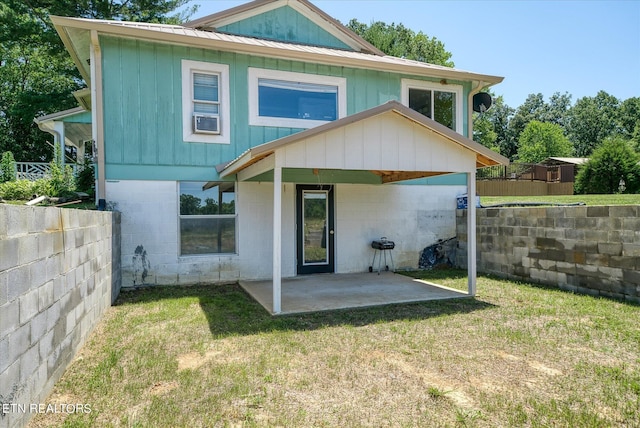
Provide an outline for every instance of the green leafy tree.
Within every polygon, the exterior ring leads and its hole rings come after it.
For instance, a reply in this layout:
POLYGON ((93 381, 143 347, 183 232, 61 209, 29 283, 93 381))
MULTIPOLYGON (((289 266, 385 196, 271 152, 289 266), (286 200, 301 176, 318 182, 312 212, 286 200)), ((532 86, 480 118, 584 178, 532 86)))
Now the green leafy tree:
POLYGON ((445 50, 444 44, 434 37, 429 37, 421 31, 417 33, 401 24, 388 24, 378 21, 367 25, 356 20, 352 19, 346 26, 367 41, 388 55, 398 57, 450 67, 454 67, 454 63, 451 60, 452 54, 445 50))
POLYGON ((565 130, 568 113, 571 107, 571 100, 572 96, 566 92, 563 94, 556 92, 550 97, 548 102, 546 102, 542 111, 540 121, 557 124, 565 130))
POLYGON ((512 140, 509 153, 504 155, 513 159, 513 154, 517 153, 521 134, 531 121, 536 121, 555 124, 559 125, 563 130, 563 132, 566 136, 566 126, 568 114, 571 104, 571 95, 567 93, 563 94, 556 92, 550 97, 549 102, 545 102, 543 95, 541 93, 529 95, 523 104, 516 109, 509 123, 509 135, 512 140))
POLYGON ((520 139, 518 153, 518 161, 525 163, 538 163, 551 156, 570 156, 572 153, 572 147, 570 142, 563 134, 562 128, 557 124, 534 121, 529 122, 521 134, 520 139))
POLYGON ((575 189, 576 193, 604 194, 623 193, 640 193, 640 155, 633 150, 628 142, 620 137, 609 137, 602 144, 594 150, 588 162, 582 166, 576 178, 575 189))
POLYGON ((510 133, 516 142, 518 141, 521 134, 529 122, 536 120, 542 122, 545 110, 545 105, 542 93, 536 94, 529 94, 523 104, 517 107, 514 114, 509 123, 510 133))
POLYGON ((195 7, 185 9, 182 13, 170 13, 186 4, 190 0, 82 0, 77 2, 53 0, 1 0, 0 5, 0 151, 10 150, 19 161, 43 161, 52 157, 51 147, 45 143, 48 136, 33 123, 34 117, 74 107, 76 103, 71 93, 85 85, 49 19, 49 15, 154 22, 176 23, 186 19, 195 11, 195 7))
POLYGON ((474 140, 511 159, 515 157, 517 150, 509 128, 509 121, 515 110, 505 103, 503 97, 491 94, 493 99, 492 106, 485 112, 481 115, 474 112, 474 140))
POLYGON ((619 133, 624 139, 631 140, 636 151, 640 151, 640 97, 634 97, 623 101, 620 105, 618 112, 617 118, 619 133))
POLYGON ((8 151, 2 154, 2 158, 0 162, 0 183, 8 182, 16 180, 16 163, 12 152, 8 151))
POLYGON ((582 157, 587 157, 593 152, 595 148, 599 147, 606 138, 616 134, 618 126, 618 114, 619 100, 613 96, 603 91, 599 91, 595 97, 584 97, 577 100, 575 104, 568 113, 568 118, 567 129, 569 137, 575 148, 576 155, 582 157))

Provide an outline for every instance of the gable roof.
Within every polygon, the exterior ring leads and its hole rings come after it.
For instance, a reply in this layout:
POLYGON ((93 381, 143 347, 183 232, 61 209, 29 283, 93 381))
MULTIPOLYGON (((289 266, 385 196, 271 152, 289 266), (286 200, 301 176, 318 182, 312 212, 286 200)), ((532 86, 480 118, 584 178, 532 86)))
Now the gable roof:
POLYGON ((274 41, 207 31, 203 31, 177 25, 147 23, 49 16, 86 83, 90 83, 90 57, 91 31, 96 30, 98 34, 159 42, 267 57, 365 69, 409 74, 455 80, 482 82, 482 86, 500 83, 503 77, 482 74, 411 60, 386 55, 382 56, 359 52, 274 41))
POLYGON ((449 173, 466 172, 470 169, 510 163, 507 158, 415 111, 396 101, 390 101, 377 107, 251 148, 235 159, 216 168, 222 177, 233 175, 283 149, 289 150, 286 155, 285 167, 293 165, 297 167, 359 169, 372 170, 375 174, 380 175, 383 183, 449 173), (368 147, 348 147, 354 139, 345 138, 350 128, 357 124, 367 127, 384 120, 394 122, 389 138, 373 131, 374 138, 368 141, 368 147), (385 156, 381 154, 379 158, 368 156, 368 160, 355 167, 358 162, 349 165, 342 160, 344 153, 375 151, 376 144, 380 147, 391 144, 393 139, 397 144, 396 155, 385 156), (339 164, 331 165, 331 161, 325 162, 320 155, 312 155, 309 146, 299 150, 292 147, 299 143, 319 144, 327 147, 322 151, 329 152, 332 145, 339 153, 334 158, 339 164), (428 143, 436 146, 436 153, 432 153, 440 162, 429 161, 423 158, 422 154, 429 154, 424 148, 428 143), (473 156, 474 164, 469 165, 468 161, 455 158, 473 156), (388 159, 401 154, 405 158, 404 162, 399 159, 388 159), (307 158, 303 160, 291 160, 297 156, 307 158), (329 136, 322 142, 322 136, 329 136), (405 134, 400 128, 407 129, 405 134), (337 142, 331 138, 342 140, 337 142))
POLYGON ((384 52, 380 50, 330 16, 307 0, 257 0, 185 23, 185 27, 208 31, 216 31, 221 27, 258 15, 274 9, 287 6, 291 7, 323 29, 349 46, 355 51, 384 56, 384 52))

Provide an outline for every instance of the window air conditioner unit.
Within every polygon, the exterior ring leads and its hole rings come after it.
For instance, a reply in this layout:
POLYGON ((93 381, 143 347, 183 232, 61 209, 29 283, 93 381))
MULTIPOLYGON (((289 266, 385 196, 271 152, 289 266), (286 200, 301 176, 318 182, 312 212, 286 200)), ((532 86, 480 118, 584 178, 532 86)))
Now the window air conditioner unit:
POLYGON ((220 134, 220 130, 219 115, 213 115, 193 114, 193 128, 195 133, 214 134, 220 134))

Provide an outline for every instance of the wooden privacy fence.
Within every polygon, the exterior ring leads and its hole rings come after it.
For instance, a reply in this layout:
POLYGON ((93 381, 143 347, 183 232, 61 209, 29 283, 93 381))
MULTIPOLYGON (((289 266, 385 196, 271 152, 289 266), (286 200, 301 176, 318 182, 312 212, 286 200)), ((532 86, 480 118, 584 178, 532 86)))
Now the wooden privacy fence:
POLYGON ((515 163, 508 165, 501 165, 477 170, 477 191, 480 196, 533 196, 556 195, 568 195, 573 194, 573 187, 575 176, 575 170, 574 165, 554 165, 550 166, 537 164, 524 164, 515 163))

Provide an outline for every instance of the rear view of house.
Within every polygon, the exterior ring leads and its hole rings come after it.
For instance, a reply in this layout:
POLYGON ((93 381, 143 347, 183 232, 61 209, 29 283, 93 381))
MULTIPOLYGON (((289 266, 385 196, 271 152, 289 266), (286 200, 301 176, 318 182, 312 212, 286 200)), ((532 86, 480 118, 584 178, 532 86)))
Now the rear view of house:
POLYGON ((259 0, 179 26, 129 22, 51 17, 61 37, 90 89, 92 136, 97 152, 98 204, 122 211, 122 251, 123 285, 200 283, 272 278, 276 290, 281 278, 313 273, 365 272, 371 262, 371 241, 385 236, 395 241, 394 258, 396 267, 417 268, 421 250, 440 239, 455 236, 456 194, 474 192, 476 168, 509 162, 505 158, 471 141, 472 96, 501 78, 387 56, 305 0, 259 0))

